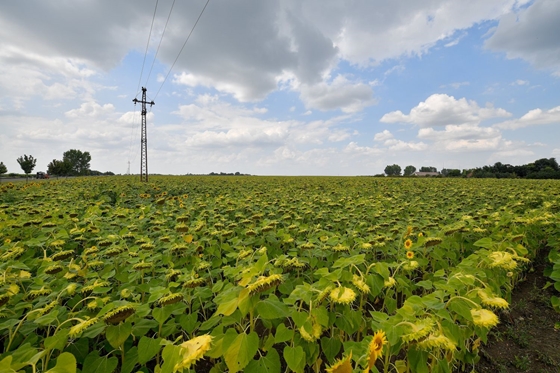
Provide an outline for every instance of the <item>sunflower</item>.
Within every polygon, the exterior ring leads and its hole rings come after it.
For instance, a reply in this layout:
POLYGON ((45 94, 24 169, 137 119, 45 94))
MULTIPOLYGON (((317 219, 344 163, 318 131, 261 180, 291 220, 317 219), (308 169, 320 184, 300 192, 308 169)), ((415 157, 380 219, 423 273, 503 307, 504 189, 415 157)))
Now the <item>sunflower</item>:
POLYGON ((356 298, 356 293, 352 289, 345 287, 340 286, 334 289, 330 292, 329 296, 331 300, 335 303, 345 304, 349 304, 353 302, 356 298))
POLYGON ((351 373, 353 370, 351 363, 352 352, 350 352, 350 354, 345 358, 337 361, 330 367, 326 369, 326 373, 351 373))
POLYGON ((389 277, 387 281, 386 279, 384 282, 384 287, 390 288, 396 285, 396 281, 393 277, 389 277))
POLYGON ((193 363, 202 358, 205 353, 210 349, 213 337, 213 336, 206 334, 189 340, 179 345, 180 349, 180 360, 174 367, 173 371, 183 371, 183 369, 189 369, 193 363))
POLYGON ((375 363, 378 358, 382 357, 383 350, 383 346, 388 342, 386 338, 385 332, 381 330, 381 331, 376 332, 371 341, 368 347, 368 372, 373 367, 375 363))
POLYGON ((414 257, 414 252, 410 251, 407 251, 406 254, 407 259, 413 259, 414 257))
POLYGON ((370 291, 370 287, 365 283, 364 278, 355 274, 353 276, 352 282, 361 293, 368 294, 370 291))
POLYGON ((135 308, 129 305, 125 305, 114 309, 103 316, 103 320, 108 324, 116 325, 123 321, 135 313, 135 308))
POLYGON ((413 243, 411 239, 407 239, 404 243, 404 245, 405 249, 409 250, 412 246, 413 243))
POLYGON ((497 315, 493 312, 489 310, 485 309, 471 309, 471 315, 473 319, 473 322, 476 326, 489 327, 487 328, 496 326, 499 322, 497 315))
POLYGON ((250 295, 254 295, 265 291, 271 288, 280 284, 284 281, 283 276, 279 274, 274 274, 269 276, 262 276, 258 278, 255 282, 247 286, 250 295))
POLYGON ((509 303, 504 299, 500 297, 489 296, 486 291, 482 290, 478 290, 478 294, 481 299, 482 304, 493 307, 497 308, 501 308, 505 309, 509 307, 509 303))

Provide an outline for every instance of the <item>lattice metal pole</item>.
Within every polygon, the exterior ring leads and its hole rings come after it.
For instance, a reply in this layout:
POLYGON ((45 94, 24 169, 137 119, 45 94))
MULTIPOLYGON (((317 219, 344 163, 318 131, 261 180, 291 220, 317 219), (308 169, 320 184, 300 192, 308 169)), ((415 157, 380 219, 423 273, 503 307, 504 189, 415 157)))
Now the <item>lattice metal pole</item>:
POLYGON ((142 87, 142 100, 140 101, 135 98, 133 101, 135 104, 140 102, 142 105, 141 116, 142 120, 141 129, 141 154, 140 177, 140 181, 148 182, 148 170, 147 147, 147 138, 146 117, 147 111, 146 104, 155 105, 154 101, 146 102, 146 95, 147 89, 144 87, 142 87))

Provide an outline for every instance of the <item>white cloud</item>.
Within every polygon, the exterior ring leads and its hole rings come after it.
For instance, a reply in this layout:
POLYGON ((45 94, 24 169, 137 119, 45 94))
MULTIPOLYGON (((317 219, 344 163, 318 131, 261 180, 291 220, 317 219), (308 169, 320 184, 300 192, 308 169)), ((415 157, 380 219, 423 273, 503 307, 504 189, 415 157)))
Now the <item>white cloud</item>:
POLYGON ((539 108, 531 110, 518 119, 511 120, 496 124, 495 127, 503 129, 509 129, 511 130, 525 127, 551 124, 560 123, 560 106, 558 106, 549 110, 545 111, 539 108))
POLYGON ((474 123, 469 125, 447 125, 444 130, 437 131, 432 128, 421 128, 418 133, 418 138, 433 141, 437 149, 448 151, 471 151, 494 150, 498 149, 501 143, 502 139, 500 131, 493 128, 480 127, 474 123))
POLYGON ((381 132, 375 134, 374 139, 375 141, 382 142, 393 138, 393 136, 391 132, 387 130, 385 130, 381 132))
POLYGON ((114 105, 110 104, 99 105, 97 102, 91 101, 82 103, 79 109, 73 109, 66 112, 65 114, 67 117, 74 118, 86 116, 97 118, 113 112, 114 112, 114 105))
POLYGON ((373 92, 370 85, 363 83, 355 83, 351 82, 341 75, 339 75, 330 83, 322 82, 311 86, 306 84, 301 84, 301 98, 307 108, 311 108, 325 111, 328 110, 340 109, 344 112, 351 113, 359 111, 366 107, 374 104, 373 92))
POLYGON ((409 114, 405 114, 400 111, 395 111, 386 114, 379 120, 384 123, 408 123, 424 127, 429 127, 451 125, 478 124, 481 120, 497 117, 506 117, 512 115, 505 110, 500 108, 494 108, 490 103, 482 108, 474 101, 463 98, 457 100, 453 96, 449 96, 445 94, 433 94, 424 101, 419 103, 416 107, 412 108, 409 114))
POLYGON ((528 85, 529 83, 529 81, 519 79, 511 83, 510 84, 510 85, 515 86, 517 85, 518 86, 528 85))
POLYGON ((528 61, 538 68, 551 69, 556 75, 560 76, 560 41, 557 36, 560 32, 560 2, 556 0, 536 0, 527 8, 515 13, 508 13, 501 18, 499 24, 494 33, 486 42, 485 47, 493 50, 505 52, 508 59, 520 58, 528 61))

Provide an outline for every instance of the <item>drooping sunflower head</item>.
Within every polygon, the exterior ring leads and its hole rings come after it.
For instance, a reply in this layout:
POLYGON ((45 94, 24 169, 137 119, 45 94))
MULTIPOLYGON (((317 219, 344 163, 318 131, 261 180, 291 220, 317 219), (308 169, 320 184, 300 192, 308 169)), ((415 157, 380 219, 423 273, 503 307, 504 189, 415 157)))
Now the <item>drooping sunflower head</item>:
POLYGON ((193 363, 202 358, 205 353, 210 350, 213 336, 207 334, 205 335, 199 336, 191 339, 179 345, 180 349, 180 360, 174 367, 174 371, 182 371, 186 369, 190 368, 193 363))
POLYGON ((179 293, 174 293, 167 295, 160 298, 157 302, 158 306, 163 306, 177 303, 183 300, 183 295, 179 293))
POLYGON ((497 315, 493 312, 489 310, 485 309, 471 309, 471 315, 473 319, 473 323, 478 326, 489 328, 496 326, 499 322, 497 315))
POLYGON ((70 338, 74 338, 78 336, 84 331, 91 326, 98 322, 100 320, 96 317, 93 318, 84 320, 77 324, 71 327, 68 334, 70 338))
POLYGON ((509 303, 504 299, 500 297, 496 297, 491 294, 489 295, 487 290, 479 289, 478 294, 481 299, 482 304, 492 307, 505 309, 509 307, 509 303))
POLYGON ((441 238, 437 237, 429 237, 425 239, 424 243, 425 247, 429 247, 438 245, 442 243, 443 241, 441 238))
POLYGON ((350 288, 341 286, 334 289, 329 293, 329 297, 332 302, 342 304, 349 304, 353 302, 356 298, 356 293, 350 288))
POLYGON ((274 274, 272 275, 259 277, 256 281, 251 284, 247 286, 250 295, 254 295, 265 291, 273 287, 281 284, 284 280, 283 276, 279 274, 274 274))
POLYGON ((408 334, 403 334, 401 338, 405 342, 417 341, 425 337, 433 330, 435 323, 433 319, 429 318, 425 318, 412 323, 406 325, 412 329, 408 334))
POLYGON ((382 357, 383 349, 384 345, 388 342, 386 338, 385 332, 381 330, 376 332, 373 337, 368 347, 368 366, 370 370, 374 366, 375 362, 378 358, 382 357))
POLYGON ((355 274, 353 276, 352 282, 354 286, 356 286, 361 293, 367 294, 370 292, 370 288, 365 282, 362 276, 359 276, 355 274))
POLYGON ((135 313, 135 308, 129 305, 123 305, 125 306, 118 307, 110 311, 103 316, 103 320, 108 324, 112 324, 114 325, 119 323, 125 320, 133 314, 135 313))
POLYGON ((439 332, 437 332, 429 335, 429 336, 418 343, 418 347, 425 350, 430 349, 437 349, 451 351, 456 351, 456 344, 447 337, 439 332))

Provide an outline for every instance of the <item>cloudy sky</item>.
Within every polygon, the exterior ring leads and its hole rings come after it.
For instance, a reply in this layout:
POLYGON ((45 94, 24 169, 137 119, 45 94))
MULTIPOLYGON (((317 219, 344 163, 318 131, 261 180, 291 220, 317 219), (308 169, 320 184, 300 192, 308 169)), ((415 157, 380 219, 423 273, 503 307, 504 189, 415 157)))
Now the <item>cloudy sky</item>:
POLYGON ((38 159, 36 171, 45 170, 48 163, 70 148, 92 153, 91 169, 121 173, 140 171, 140 107, 131 101, 141 97, 140 87, 147 86, 148 99, 156 102, 147 115, 149 172, 168 174, 235 172, 268 175, 361 175, 382 173, 387 164, 460 168, 469 168, 499 162, 521 165, 539 158, 560 156, 560 0, 397 0, 393 1, 369 0, 338 1, 332 0, 210 0, 188 42, 184 43, 207 0, 137 0, 133 1, 65 0, 0 1, 0 158, 11 172, 21 172, 15 158, 28 153, 38 159))

